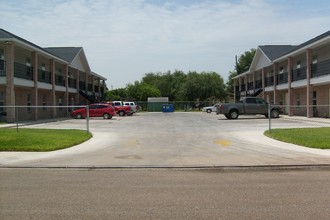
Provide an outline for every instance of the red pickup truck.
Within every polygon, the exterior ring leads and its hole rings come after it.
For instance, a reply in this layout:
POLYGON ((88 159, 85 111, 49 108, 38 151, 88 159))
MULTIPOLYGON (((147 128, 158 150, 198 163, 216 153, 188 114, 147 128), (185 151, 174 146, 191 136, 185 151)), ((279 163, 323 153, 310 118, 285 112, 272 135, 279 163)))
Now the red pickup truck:
POLYGON ((116 113, 120 116, 122 116, 129 115, 129 116, 133 114, 133 112, 130 106, 128 106, 122 105, 122 103, 118 101, 113 101, 115 102, 106 102, 111 105, 115 108, 116 113))

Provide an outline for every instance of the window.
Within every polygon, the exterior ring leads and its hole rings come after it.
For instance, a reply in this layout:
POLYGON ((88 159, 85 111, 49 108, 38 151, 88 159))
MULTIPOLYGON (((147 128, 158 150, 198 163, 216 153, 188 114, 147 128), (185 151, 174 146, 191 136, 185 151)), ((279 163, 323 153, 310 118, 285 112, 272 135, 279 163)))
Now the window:
POLYGON ((301 68, 301 61, 297 61, 297 63, 296 68, 299 69, 301 68))
POLYGON ((313 56, 312 64, 317 64, 317 56, 315 56, 317 55, 313 56))
POLYGON ((46 110, 46 106, 45 108, 46 104, 46 102, 47 98, 46 95, 43 95, 42 98, 42 107, 43 105, 42 109, 45 110, 46 110))
POLYGON ((0 49, 0 59, 3 60, 4 60, 4 50, 2 49, 0 49))
POLYGON ((297 93, 296 98, 296 104, 298 108, 300 105, 300 95, 301 94, 297 93))
POLYGON ((257 98, 256 101, 257 105, 258 104, 266 105, 267 103, 262 99, 257 98))
POLYGON ((46 68, 44 63, 42 63, 41 70, 41 77, 44 81, 46 77, 46 68))
POLYGON ((31 94, 28 94, 27 97, 27 111, 30 112, 31 110, 31 101, 32 97, 31 99, 31 94))
POLYGON ((31 63, 31 59, 30 58, 26 58, 26 76, 29 76, 29 78, 32 74, 31 63))
POLYGON ((59 97, 58 101, 59 109, 60 110, 62 110, 62 97, 59 97))
POLYGON ((283 94, 280 94, 279 97, 279 105, 283 105, 283 98, 284 98, 283 94))
POLYGON ((317 92, 315 91, 313 91, 313 105, 317 105, 317 92))
POLYGON ((3 108, 4 104, 4 92, 0 91, 0 112, 3 112, 4 110, 4 106, 3 108))
POLYGON ((63 81, 63 79, 62 70, 60 69, 58 69, 57 72, 56 76, 57 75, 56 79, 57 78, 56 80, 58 85, 62 85, 63 81))
POLYGON ((251 104, 256 104, 256 99, 252 98, 247 98, 246 101, 246 103, 251 104))
POLYGON ((98 107, 98 105, 91 105, 90 104, 89 109, 97 109, 98 107))
POLYGON ((317 74, 317 57, 315 54, 312 59, 312 66, 311 64, 312 72, 312 78, 314 74, 317 74))

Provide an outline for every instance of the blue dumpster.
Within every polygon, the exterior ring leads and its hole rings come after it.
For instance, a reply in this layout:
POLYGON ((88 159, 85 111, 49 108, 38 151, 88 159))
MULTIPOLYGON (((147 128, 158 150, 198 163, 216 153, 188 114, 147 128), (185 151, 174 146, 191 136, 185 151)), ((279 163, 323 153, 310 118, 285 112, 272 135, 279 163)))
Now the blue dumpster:
POLYGON ((162 112, 174 112, 174 105, 172 104, 163 104, 162 107, 162 112))

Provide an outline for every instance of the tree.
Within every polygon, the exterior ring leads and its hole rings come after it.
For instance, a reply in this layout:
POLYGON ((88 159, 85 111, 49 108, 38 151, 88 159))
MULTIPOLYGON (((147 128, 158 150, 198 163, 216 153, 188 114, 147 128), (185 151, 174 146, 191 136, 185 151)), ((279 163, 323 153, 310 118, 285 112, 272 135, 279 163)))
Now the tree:
POLYGON ((225 98, 225 87, 223 78, 218 74, 214 72, 204 72, 200 73, 194 72, 188 72, 185 82, 182 87, 182 92, 184 100, 188 100, 192 101, 199 100, 211 100, 213 101, 223 99, 225 98))
POLYGON ((249 70, 251 64, 256 52, 256 49, 251 49, 250 51, 246 51, 245 53, 240 56, 236 64, 235 68, 238 75, 245 72, 249 70))
POLYGON ((130 96, 130 99, 142 101, 147 101, 147 98, 150 97, 160 97, 161 95, 159 89, 152 85, 146 83, 142 83, 138 81, 137 81, 133 84, 128 84, 127 87, 127 93, 129 98, 130 96))
POLYGON ((121 100, 127 98, 127 89, 125 88, 119 88, 114 90, 108 91, 106 93, 106 99, 109 100, 121 100))

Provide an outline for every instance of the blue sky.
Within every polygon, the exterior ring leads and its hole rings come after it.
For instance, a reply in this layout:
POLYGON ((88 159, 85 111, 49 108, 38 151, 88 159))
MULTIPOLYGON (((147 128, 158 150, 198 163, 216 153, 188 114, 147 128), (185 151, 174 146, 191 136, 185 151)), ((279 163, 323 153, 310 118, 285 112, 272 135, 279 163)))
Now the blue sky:
POLYGON ((233 1, 225 0, 125 0, 50 0, 46 1, 34 0, 0 0, 0 27, 42 47, 65 46, 82 46, 87 56, 91 70, 108 78, 107 83, 109 88, 119 88, 142 78, 145 73, 152 72, 162 72, 178 70, 187 71, 214 71, 220 74, 227 81, 229 71, 234 70, 235 55, 240 55, 246 51, 259 45, 274 44, 299 44, 330 30, 330 5, 328 0, 291 0, 237 0, 233 1))

